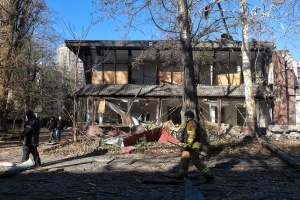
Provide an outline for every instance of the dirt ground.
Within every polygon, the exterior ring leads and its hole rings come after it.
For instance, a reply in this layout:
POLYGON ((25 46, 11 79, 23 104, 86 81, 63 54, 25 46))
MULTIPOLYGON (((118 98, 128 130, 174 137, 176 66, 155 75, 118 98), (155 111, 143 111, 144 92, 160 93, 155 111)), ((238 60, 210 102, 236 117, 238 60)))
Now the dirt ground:
MULTIPOLYGON (((41 140, 39 149, 41 156, 43 167, 36 169, 31 169, 9 178, 0 178, 0 199, 23 199, 99 199, 130 200, 134 199, 153 200, 181 200, 185 198, 186 189, 184 181, 174 178, 178 171, 180 158, 180 150, 163 146, 146 151, 135 151, 130 154, 122 154, 118 151, 100 152, 91 152, 90 149, 95 147, 93 141, 88 145, 83 145, 79 147, 71 142, 63 146, 47 145, 48 135, 44 134, 41 140)), ((206 184, 194 166, 190 166, 189 179, 206 200, 215 200, 224 199, 228 200, 267 199, 300 199, 300 171, 289 166, 262 146, 256 141, 251 141, 241 144, 234 144, 212 152, 203 159, 213 172, 216 179, 210 184, 206 184)), ((0 160, 19 162, 22 156, 22 144, 16 137, 11 138, 2 138, 0 145, 0 160)), ((284 151, 300 164, 300 141, 268 141, 280 147, 284 147, 284 151)), ((64 139, 72 139, 72 136, 65 133, 64 139)), ((6 170, 2 166, 0 170, 6 170)))

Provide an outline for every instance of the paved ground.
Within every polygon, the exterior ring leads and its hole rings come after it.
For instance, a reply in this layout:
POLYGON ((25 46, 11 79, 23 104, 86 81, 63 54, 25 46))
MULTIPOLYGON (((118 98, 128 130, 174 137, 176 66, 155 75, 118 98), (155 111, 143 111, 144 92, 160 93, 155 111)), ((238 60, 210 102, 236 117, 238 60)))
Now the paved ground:
MULTIPOLYGON (((103 199, 126 200, 138 199, 151 200, 184 200, 185 192, 184 182, 173 177, 177 173, 180 156, 180 151, 154 151, 150 153, 114 154, 107 153, 102 155, 97 153, 74 155, 68 155, 40 153, 44 167, 38 169, 28 170, 16 176, 8 178, 0 178, 0 199, 88 199, 103 199)), ((190 180, 206 200, 221 199, 231 200, 238 199, 279 199, 300 199, 300 171, 288 166, 278 158, 256 142, 252 142, 246 145, 227 148, 204 159, 206 163, 212 170, 216 178, 212 184, 204 184, 204 180, 192 165, 190 169, 190 180)), ((0 159, 18 162, 21 158, 21 143, 16 140, 6 140, 0 144, 0 159)), ((300 164, 300 152, 294 150, 290 156, 300 164)), ((45 139, 41 144, 40 151, 48 146, 45 139)), ((296 146, 300 147, 300 141, 296 146)))

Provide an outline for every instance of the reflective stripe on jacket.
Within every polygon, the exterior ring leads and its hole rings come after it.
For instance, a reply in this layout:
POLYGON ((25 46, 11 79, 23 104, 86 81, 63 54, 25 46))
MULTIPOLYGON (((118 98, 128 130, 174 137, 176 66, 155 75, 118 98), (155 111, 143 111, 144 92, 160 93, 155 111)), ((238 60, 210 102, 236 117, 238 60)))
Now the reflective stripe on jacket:
POLYGON ((201 144, 199 138, 199 130, 197 130, 197 126, 196 121, 192 119, 186 122, 186 128, 183 134, 184 141, 183 142, 187 145, 185 146, 194 150, 199 150, 201 146, 201 144))

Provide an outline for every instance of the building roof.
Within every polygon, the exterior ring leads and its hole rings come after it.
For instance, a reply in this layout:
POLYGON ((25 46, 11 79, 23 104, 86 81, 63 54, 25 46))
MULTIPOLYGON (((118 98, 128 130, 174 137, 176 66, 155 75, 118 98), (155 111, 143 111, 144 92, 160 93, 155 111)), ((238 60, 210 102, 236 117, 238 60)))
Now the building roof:
MULTIPOLYGON (((77 91, 77 96, 87 96, 110 97, 146 97, 164 98, 175 97, 182 97, 182 85, 140 85, 128 84, 122 85, 118 84, 87 84, 77 91)), ((236 86, 214 86, 198 85, 197 88, 198 97, 203 98, 218 98, 222 97, 239 98, 245 98, 245 92, 244 85, 236 86)), ((254 90, 255 98, 264 98, 267 96, 271 96, 269 93, 270 90, 265 86, 256 86, 256 84, 253 88, 254 90)))
MULTIPOLYGON (((80 59, 84 60, 84 53, 95 49, 98 53, 102 50, 130 50, 128 49, 135 50, 144 50, 150 47, 154 47, 160 49, 168 49, 173 48, 177 46, 180 50, 180 41, 164 40, 65 40, 65 45, 73 52, 77 55, 77 52, 80 59)), ((194 44, 193 49, 197 51, 201 50, 210 51, 227 51, 231 50, 240 51, 242 45, 242 41, 228 41, 225 43, 220 40, 213 41, 209 40, 205 41, 200 41, 194 44)), ((251 51, 255 51, 258 49, 275 49, 276 45, 272 42, 262 41, 252 41, 250 49, 251 51)))
MULTIPOLYGON (((167 48, 167 49, 171 46, 178 45, 179 47, 180 41, 164 40, 65 40, 65 45, 72 50, 76 50, 76 47, 80 47, 85 48, 85 47, 92 48, 100 47, 104 49, 145 49, 149 47, 155 46, 161 48, 167 48)), ((225 44, 218 40, 214 41, 208 40, 206 41, 200 41, 194 44, 194 48, 198 49, 197 48, 209 50, 226 50, 236 48, 240 49, 242 46, 242 41, 229 41, 225 44)), ((277 47, 273 42, 263 41, 252 41, 251 51, 257 48, 265 48, 267 47, 273 49, 277 47)))

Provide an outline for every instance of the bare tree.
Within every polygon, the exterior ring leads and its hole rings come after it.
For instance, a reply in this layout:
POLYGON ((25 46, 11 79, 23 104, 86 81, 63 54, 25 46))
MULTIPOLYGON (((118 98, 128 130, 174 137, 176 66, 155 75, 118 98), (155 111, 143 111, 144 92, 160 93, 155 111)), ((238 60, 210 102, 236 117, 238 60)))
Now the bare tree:
MULTIPOLYGON (((41 22, 41 15, 44 10, 45 12, 45 5, 44 1, 40 1, 10 0, 5 1, 1 1, 0 5, 1 23, 0 31, 1 31, 1 41, 0 71, 1 75, 0 86, 0 120, 1 122, 0 127, 0 131, 7 131, 6 123, 8 114, 13 103, 9 96, 10 90, 12 90, 14 86, 14 74, 18 72, 18 67, 21 66, 19 62, 21 60, 20 55, 24 55, 22 51, 27 43, 28 39, 33 36, 35 30, 37 25, 41 22)), ((35 78, 35 69, 34 71, 28 72, 30 77, 25 81, 35 78)), ((24 76, 24 71, 27 71, 25 68, 23 71, 24 76)))
POLYGON ((118 1, 114 0, 94 0, 93 3, 98 9, 99 21, 108 18, 115 21, 127 19, 125 24, 119 21, 123 26, 117 26, 117 31, 125 30, 125 37, 130 37, 130 30, 139 31, 145 34, 145 25, 153 24, 159 34, 153 34, 152 37, 161 39, 176 40, 180 40, 181 61, 185 79, 184 82, 183 105, 182 114, 188 109, 195 111, 198 115, 196 85, 192 49, 200 40, 219 38, 220 33, 225 32, 230 36, 234 36, 238 40, 242 40, 242 68, 244 77, 246 109, 247 113, 246 121, 248 126, 251 130, 255 131, 255 101, 252 86, 254 78, 259 78, 260 74, 251 69, 250 56, 250 46, 257 40, 262 40, 275 41, 288 35, 299 31, 299 14, 293 11, 299 7, 299 2, 294 0, 284 1, 272 1, 264 0, 250 3, 245 0, 233 1, 215 1, 208 3, 203 1, 171 0, 118 1), (252 77, 254 73, 256 77, 252 77))
POLYGON ((79 59, 80 45, 81 41, 85 39, 90 30, 92 26, 92 22, 85 28, 83 27, 81 36, 77 36, 73 27, 71 24, 66 24, 65 22, 65 28, 66 26, 68 32, 71 34, 72 38, 78 40, 78 47, 75 52, 75 62, 70 63, 74 66, 70 66, 73 70, 73 75, 69 83, 70 89, 68 93, 71 95, 73 103, 72 107, 73 105, 72 111, 68 110, 69 109, 64 109, 64 112, 72 121, 73 138, 76 143, 77 139, 77 121, 76 123, 77 108, 76 93, 78 89, 81 85, 79 83, 79 77, 78 73, 79 69, 79 59))
POLYGON ((252 79, 252 75, 250 63, 250 50, 249 29, 249 23, 247 15, 247 11, 246 0, 239 0, 240 4, 240 16, 242 24, 242 50, 241 48, 242 56, 242 68, 244 80, 245 88, 246 115, 247 125, 252 131, 250 132, 255 132, 255 104, 253 88, 252 79))
POLYGON ((207 3, 202 1, 174 0, 151 0, 137 1, 131 0, 129 1, 105 0, 93 1, 94 5, 98 8, 97 12, 100 16, 98 22, 108 18, 117 21, 126 18, 126 23, 121 27, 117 27, 117 30, 123 29, 127 30, 125 37, 130 36, 131 29, 145 34, 144 28, 146 24, 152 24, 157 29, 153 31, 159 34, 153 34, 152 37, 161 39, 162 38, 170 40, 180 41, 181 59, 181 63, 184 74, 183 105, 181 113, 182 117, 186 110, 193 110, 197 115, 198 120, 199 118, 198 100, 197 96, 195 75, 194 68, 193 47, 199 39, 204 39, 224 29, 223 22, 220 18, 220 16, 215 17, 213 16, 209 18, 212 20, 207 20, 207 16, 204 15, 204 9, 207 3))
POLYGON ((181 112, 182 118, 184 114, 187 110, 191 110, 198 115, 197 116, 199 120, 198 100, 196 86, 196 82, 194 72, 193 55, 192 36, 191 21, 187 1, 183 0, 177 0, 178 8, 178 14, 179 30, 180 40, 182 51, 182 64, 184 69, 184 73, 183 96, 183 107, 181 112))
MULTIPOLYGON (((265 39, 271 40, 276 41, 275 37, 276 38, 280 38, 292 33, 299 32, 298 20, 297 13, 293 12, 294 8, 299 6, 298 1, 263 1, 263 4, 258 3, 253 5, 247 4, 247 0, 239 0, 239 5, 240 9, 239 14, 242 30, 242 50, 241 48, 242 56, 242 68, 244 80, 245 88, 246 121, 248 128, 254 132, 256 131, 256 119, 255 102, 253 90, 253 76, 254 72, 251 71, 250 58, 250 45, 257 41, 257 39, 261 37, 265 39), (257 38, 251 41, 250 37, 257 38), (286 30, 285 26, 290 28, 290 30, 286 30), (292 14, 286 14, 290 12, 292 14)), ((261 75, 259 71, 255 73, 256 82, 260 83, 261 75)), ((293 35, 291 38, 296 39, 293 35)))

